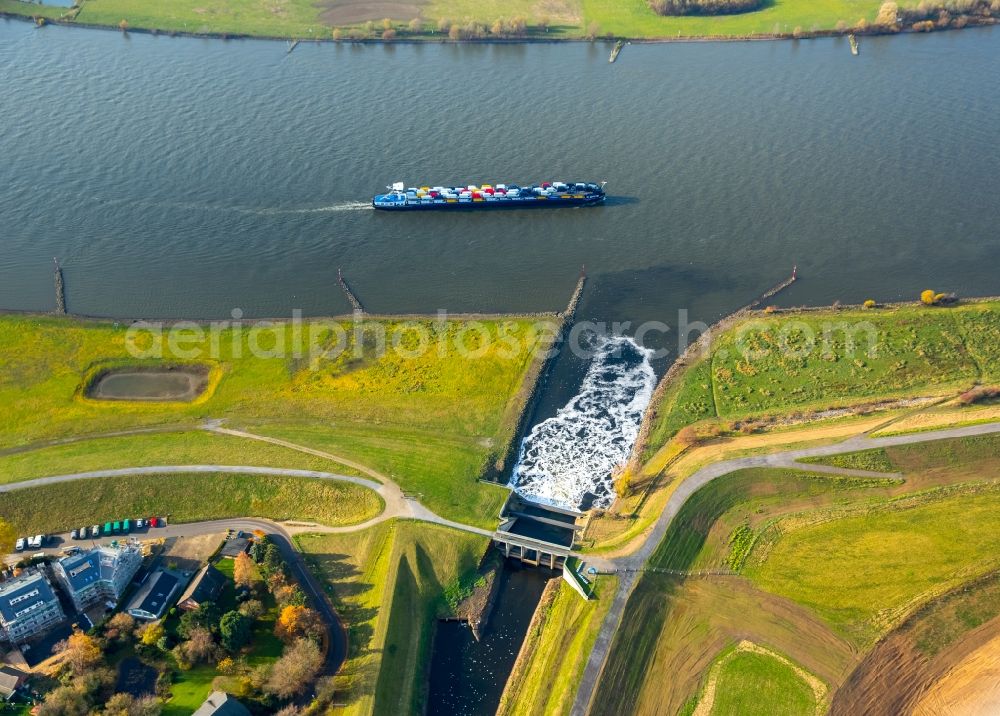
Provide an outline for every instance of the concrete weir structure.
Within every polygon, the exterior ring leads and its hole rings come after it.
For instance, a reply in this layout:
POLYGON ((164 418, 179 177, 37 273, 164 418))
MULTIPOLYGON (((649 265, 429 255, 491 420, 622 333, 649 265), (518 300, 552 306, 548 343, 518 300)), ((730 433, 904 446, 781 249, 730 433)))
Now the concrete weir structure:
POLYGON ((512 491, 500 513, 500 524, 493 536, 493 543, 508 558, 518 560, 523 564, 544 567, 555 570, 562 569, 573 548, 578 532, 583 529, 579 522, 584 513, 578 511, 529 501, 512 491))

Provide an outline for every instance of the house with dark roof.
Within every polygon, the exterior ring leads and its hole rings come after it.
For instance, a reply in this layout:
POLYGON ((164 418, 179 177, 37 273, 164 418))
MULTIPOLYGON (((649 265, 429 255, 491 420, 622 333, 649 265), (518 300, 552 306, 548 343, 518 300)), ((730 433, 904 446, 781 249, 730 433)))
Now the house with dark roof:
POLYGON ((28 675, 26 673, 7 665, 2 665, 0 668, 0 696, 3 700, 8 701, 13 697, 15 693, 27 680, 28 675))
POLYGON ((195 577, 181 596, 178 602, 178 607, 185 610, 192 610, 196 609, 205 602, 216 602, 227 581, 227 577, 210 563, 204 567, 195 577))
POLYGON ((146 581, 130 602, 127 612, 137 619, 154 620, 161 618, 181 587, 180 577, 170 572, 159 569, 148 576, 146 581))
POLYGON ((75 606, 81 611, 103 601, 118 602, 133 577, 141 565, 143 557, 139 545, 135 543, 125 543, 115 546, 103 546, 63 558, 55 564, 53 570, 56 577, 70 596, 75 606))
POLYGON ((0 584, 0 636, 13 643, 19 643, 61 621, 65 618, 63 610, 48 580, 41 572, 33 571, 0 584))
POLYGON ((252 716, 247 708, 235 698, 225 692, 217 691, 213 691, 203 704, 194 712, 192 716, 252 716))

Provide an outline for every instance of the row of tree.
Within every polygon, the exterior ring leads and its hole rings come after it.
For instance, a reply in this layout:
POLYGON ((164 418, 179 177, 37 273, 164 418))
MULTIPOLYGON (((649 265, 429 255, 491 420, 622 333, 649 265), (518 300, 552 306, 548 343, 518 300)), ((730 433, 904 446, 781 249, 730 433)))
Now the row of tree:
POLYGON ((743 13, 761 9, 765 4, 767 0, 650 0, 650 5, 654 12, 660 15, 676 16, 683 15, 719 15, 743 13))

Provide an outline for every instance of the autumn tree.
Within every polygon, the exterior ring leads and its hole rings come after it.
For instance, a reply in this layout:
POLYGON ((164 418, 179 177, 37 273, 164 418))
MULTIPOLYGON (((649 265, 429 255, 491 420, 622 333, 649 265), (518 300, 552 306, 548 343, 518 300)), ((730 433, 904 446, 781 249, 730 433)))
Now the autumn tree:
POLYGON ((921 292, 920 298, 923 304, 928 305, 934 305, 935 301, 935 290, 927 289, 921 292))
POLYGON ((148 696, 137 698, 127 693, 116 693, 109 698, 105 705, 103 713, 107 716, 159 716, 162 712, 162 704, 153 696, 148 696))
POLYGON ((140 636, 140 640, 144 645, 151 646, 157 645, 160 639, 165 636, 165 629, 161 622, 151 622, 142 629, 140 636))
POLYGON ((223 615, 219 623, 220 644, 228 651, 233 652, 238 650, 248 642, 251 636, 252 628, 252 620, 237 611, 230 611, 223 615))
POLYGON ((264 612, 264 608, 263 604, 260 600, 250 599, 240 605, 238 611, 243 615, 252 620, 259 618, 264 612))
POLYGON ((321 617, 317 611, 301 605, 289 605, 282 609, 275 626, 275 635, 284 641, 290 642, 303 637, 312 638, 319 638, 324 630, 324 625, 321 617))
POLYGON ((899 17, 899 8, 897 3, 890 0, 881 4, 875 20, 875 24, 884 27, 893 27, 898 23, 899 17))
POLYGON ((134 634, 136 625, 133 617, 125 612, 118 612, 106 624, 105 634, 108 639, 122 641, 126 640, 134 634))
POLYGON ((254 588, 261 583, 260 575, 255 564, 249 555, 242 551, 234 560, 233 579, 237 587, 250 588, 254 588))
POLYGON ((38 716, 87 716, 90 710, 87 696, 83 691, 70 685, 63 685, 49 692, 45 697, 44 701, 35 712, 38 716))
POLYGON ((103 659, 102 650, 97 640, 76 628, 66 641, 57 646, 57 650, 62 652, 65 662, 78 677, 97 666, 103 659))
POLYGON ((420 18, 412 18, 408 24, 408 29, 410 33, 414 34, 418 34, 422 32, 423 28, 423 24, 420 18))
POLYGON ((188 633, 188 638, 180 646, 182 652, 187 661, 192 664, 196 664, 211 661, 215 653, 216 646, 212 634, 207 628, 201 627, 193 627, 188 633))
POLYGON ((264 687, 265 692, 281 698, 286 698, 303 693, 316 677, 322 665, 323 659, 318 645, 310 639, 299 639, 285 649, 284 653, 273 666, 264 687))

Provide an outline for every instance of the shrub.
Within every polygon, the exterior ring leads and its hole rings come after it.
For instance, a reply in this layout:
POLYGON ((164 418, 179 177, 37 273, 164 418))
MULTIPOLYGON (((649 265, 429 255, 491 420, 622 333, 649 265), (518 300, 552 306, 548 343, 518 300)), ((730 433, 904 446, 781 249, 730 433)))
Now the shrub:
POLYGON ((760 9, 765 5, 765 0, 650 0, 650 6, 658 15, 719 15, 743 13, 760 9))
POLYGON ((872 299, 867 299, 862 306, 866 309, 873 309, 877 307, 877 303, 872 299))
POLYGON ((967 391, 959 397, 958 402, 963 405, 971 405, 979 402, 991 400, 1000 397, 1000 386, 984 386, 967 391))
POLYGON ((690 426, 687 426, 678 431, 676 438, 677 442, 684 447, 688 447, 698 442, 698 435, 694 428, 690 426))
POLYGON ((332 39, 335 41, 340 41, 343 37, 343 31, 339 28, 334 28, 332 31, 332 39))
POLYGON ((928 289, 921 292, 920 297, 921 302, 925 305, 930 306, 935 304, 935 298, 936 294, 932 289, 928 289))
POLYGON ((127 32, 127 31, 129 27, 129 23, 124 19, 122 19, 119 24, 119 29, 123 32, 127 32))
POLYGON ((397 35, 396 30, 392 28, 388 28, 383 31, 381 36, 383 41, 391 41, 395 40, 397 35))

